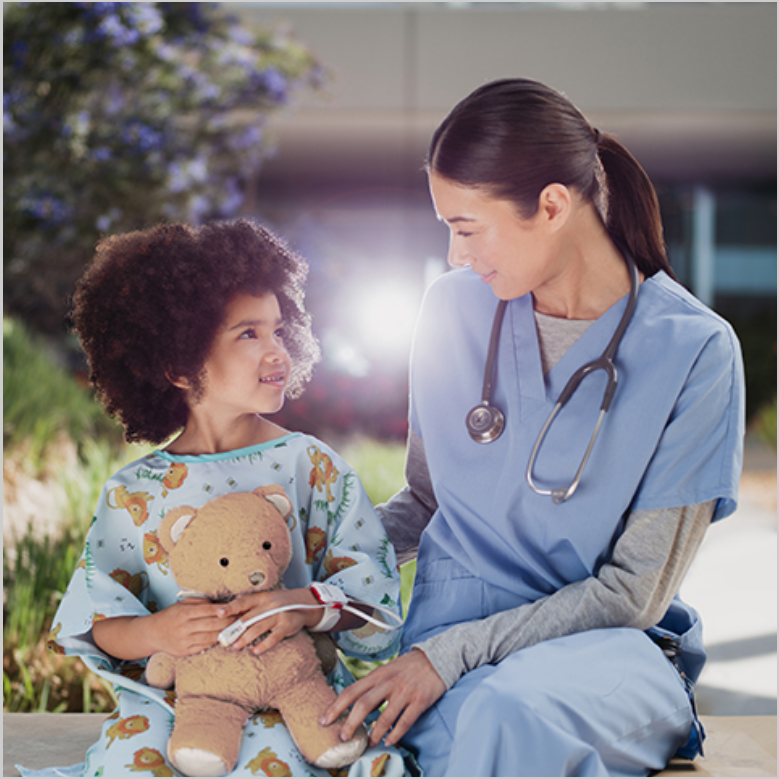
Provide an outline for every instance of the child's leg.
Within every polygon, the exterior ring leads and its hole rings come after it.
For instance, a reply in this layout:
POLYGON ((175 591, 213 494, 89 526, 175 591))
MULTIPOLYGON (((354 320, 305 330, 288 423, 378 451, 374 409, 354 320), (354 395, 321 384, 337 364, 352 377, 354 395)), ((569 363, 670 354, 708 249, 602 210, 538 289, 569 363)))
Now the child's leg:
POLYGON ((174 776, 173 771, 166 758, 166 747, 173 725, 173 715, 158 703, 127 690, 122 690, 118 692, 119 705, 114 713, 107 718, 103 725, 100 739, 87 751, 84 776, 174 776))
POLYGON ((176 719, 174 730, 167 748, 168 759, 183 773, 190 776, 224 776, 232 771, 238 759, 244 723, 247 718, 246 711, 235 704, 213 698, 190 696, 182 696, 177 699, 175 710, 176 719))

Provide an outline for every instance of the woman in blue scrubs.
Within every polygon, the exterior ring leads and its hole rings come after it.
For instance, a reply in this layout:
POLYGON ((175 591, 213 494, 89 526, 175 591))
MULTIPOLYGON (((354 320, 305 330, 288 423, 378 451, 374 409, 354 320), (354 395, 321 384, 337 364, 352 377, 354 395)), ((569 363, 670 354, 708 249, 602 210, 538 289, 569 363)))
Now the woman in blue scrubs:
POLYGON ((656 195, 642 167, 614 137, 598 132, 562 94, 532 80, 510 79, 484 85, 458 104, 434 134, 427 162, 436 215, 451 228, 450 263, 455 269, 433 285, 426 296, 412 355, 407 487, 380 510, 401 560, 417 557, 417 573, 400 657, 348 688, 329 713, 330 719, 352 706, 342 732, 348 738, 368 712, 387 704, 372 733, 372 742, 403 743, 415 750, 425 774, 443 776, 641 776, 660 769, 676 754, 693 759, 704 736, 693 709, 692 688, 705 660, 699 617, 676 593, 709 524, 735 511, 742 455, 744 386, 740 348, 731 327, 678 284, 667 261, 656 195), (627 325, 613 359, 619 384, 578 482, 577 471, 597 425, 607 376, 602 370, 587 376, 546 432, 528 470, 536 443, 567 381, 583 365, 600 357, 622 323, 627 325), (481 398, 505 417, 505 428, 481 435, 463 422, 481 398), (638 270, 631 285, 631 258, 638 270))

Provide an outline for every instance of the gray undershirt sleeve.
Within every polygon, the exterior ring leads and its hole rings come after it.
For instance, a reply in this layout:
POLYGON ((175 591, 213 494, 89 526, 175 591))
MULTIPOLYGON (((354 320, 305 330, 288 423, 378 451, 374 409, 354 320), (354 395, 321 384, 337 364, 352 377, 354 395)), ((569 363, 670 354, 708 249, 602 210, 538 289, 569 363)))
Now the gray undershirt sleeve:
POLYGON ((594 576, 565 586, 553 594, 512 610, 497 613, 485 619, 457 625, 415 646, 424 652, 449 689, 466 672, 486 663, 495 663, 518 650, 546 640, 592 629, 611 627, 630 627, 645 630, 659 622, 676 594, 709 525, 716 502, 710 501, 694 506, 657 510, 637 511, 630 514, 624 531, 615 544, 612 557, 594 576))

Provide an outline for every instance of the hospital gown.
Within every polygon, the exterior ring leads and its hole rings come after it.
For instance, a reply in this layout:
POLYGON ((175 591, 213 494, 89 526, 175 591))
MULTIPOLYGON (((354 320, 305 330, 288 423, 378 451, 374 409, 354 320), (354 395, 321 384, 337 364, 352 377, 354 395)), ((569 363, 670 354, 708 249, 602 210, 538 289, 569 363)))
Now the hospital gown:
MULTIPOLYGON (((400 612, 398 570, 394 551, 355 472, 323 442, 296 432, 265 444, 216 455, 180 456, 157 451, 123 468, 105 485, 80 561, 54 620, 49 646, 65 654, 81 656, 90 668, 113 683, 120 702, 115 712, 105 721, 100 738, 89 750, 84 763, 49 775, 104 776, 178 776, 166 758, 166 745, 175 717, 175 694, 171 691, 159 690, 144 684, 144 662, 120 661, 103 653, 91 640, 91 627, 95 620, 128 615, 143 616, 175 603, 179 591, 155 532, 164 514, 179 505, 199 507, 215 497, 232 492, 250 491, 262 485, 280 484, 293 503, 293 512, 287 520, 292 538, 292 560, 283 580, 287 588, 306 587, 311 581, 326 581, 364 602, 400 612)), ((305 763, 276 711, 257 712, 245 725, 239 760, 232 776, 327 776, 333 774, 305 763)), ((400 633, 382 630, 369 623, 359 629, 333 634, 341 651, 369 662, 387 658, 397 651, 400 633)), ((404 775, 404 756, 398 749, 370 748, 344 775, 404 775)), ((341 660, 329 678, 337 692, 354 680, 341 660)))

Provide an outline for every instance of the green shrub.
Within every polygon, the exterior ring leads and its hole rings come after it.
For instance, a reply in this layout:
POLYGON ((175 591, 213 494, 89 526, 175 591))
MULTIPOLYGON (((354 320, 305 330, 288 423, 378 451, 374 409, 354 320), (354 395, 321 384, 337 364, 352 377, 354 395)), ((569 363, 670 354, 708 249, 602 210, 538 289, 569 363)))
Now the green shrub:
POLYGON ((40 472, 47 448, 63 435, 79 444, 89 438, 100 437, 117 445, 123 440, 120 427, 108 417, 86 388, 81 386, 71 374, 57 364, 42 342, 31 335, 20 323, 4 317, 3 322, 3 446, 5 450, 24 445, 26 449, 26 459, 36 473, 40 472))
POLYGON ((4 544, 3 555, 4 616, 3 629, 4 648, 3 664, 4 711, 21 712, 44 711, 104 711, 113 709, 114 698, 109 685, 87 670, 82 662, 51 653, 47 648, 47 637, 51 629, 52 618, 79 559, 83 542, 83 534, 68 527, 57 537, 37 537, 31 529, 7 549, 4 544))
POLYGON ((775 396, 772 403, 768 404, 761 409, 756 416, 755 423, 755 430, 758 436, 767 444, 776 450, 777 446, 777 397, 775 396))

